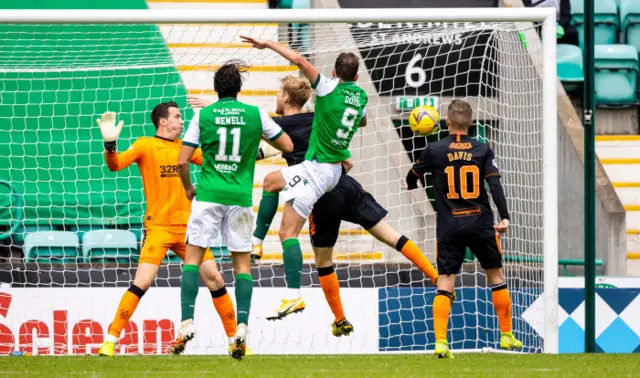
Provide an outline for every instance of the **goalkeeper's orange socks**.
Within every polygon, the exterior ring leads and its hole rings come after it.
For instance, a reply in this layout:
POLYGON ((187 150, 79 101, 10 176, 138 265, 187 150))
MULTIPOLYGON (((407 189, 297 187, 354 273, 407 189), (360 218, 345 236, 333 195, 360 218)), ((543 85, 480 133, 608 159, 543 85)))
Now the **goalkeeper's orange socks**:
POLYGON ((265 191, 263 189, 263 194, 260 203, 256 220, 256 228, 253 235, 253 245, 261 244, 265 238, 271 225, 273 219, 277 211, 279 200, 279 194, 265 191))
POLYGON ((195 307, 195 303, 199 288, 199 267, 191 264, 184 265, 181 280, 181 304, 182 316, 181 321, 183 321, 194 318, 195 307))
POLYGON ((300 293, 303 262, 303 257, 299 240, 296 238, 289 238, 282 242, 283 254, 283 262, 288 291, 289 299, 293 300, 301 297, 301 291, 300 293))
POLYGON ((438 274, 435 268, 428 260, 422 252, 415 243, 403 235, 401 236, 396 245, 396 250, 400 252, 408 259, 413 263, 427 276, 428 276, 434 284, 438 276, 438 274))
POLYGON ((340 296, 340 291, 339 282, 333 266, 329 266, 331 267, 317 268, 320 284, 322 288, 328 304, 335 317, 335 321, 337 322, 345 318, 344 312, 340 296))
POLYGON ((145 291, 135 285, 132 284, 124 294, 122 297, 113 320, 108 329, 109 339, 114 338, 110 341, 116 342, 124 328, 135 311, 138 305, 140 300, 145 293, 145 291))
POLYGON ((447 340, 447 333, 451 302, 452 293, 444 290, 437 290, 433 305, 433 313, 434 329, 436 341, 443 340, 447 340))
POLYGON ((227 337, 234 337, 236 330, 236 318, 233 303, 224 285, 222 288, 214 291, 210 291, 214 306, 223 324, 227 337))
POLYGON ((510 332, 512 331, 512 303, 506 282, 491 286, 492 292, 492 301, 499 321, 501 333, 510 332))

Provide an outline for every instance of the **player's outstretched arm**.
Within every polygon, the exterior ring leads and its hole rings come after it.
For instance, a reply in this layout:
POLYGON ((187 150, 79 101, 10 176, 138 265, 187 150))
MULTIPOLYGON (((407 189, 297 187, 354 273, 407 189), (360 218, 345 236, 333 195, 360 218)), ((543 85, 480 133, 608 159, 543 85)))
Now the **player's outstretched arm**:
POLYGON ((136 141, 128 150, 120 154, 116 153, 116 141, 121 132, 124 122, 121 120, 116 126, 116 113, 108 111, 102 114, 101 118, 95 119, 98 125, 104 141, 106 163, 110 171, 119 171, 129 166, 138 160, 142 153, 141 142, 140 140, 136 141))
POLYGON ((293 143, 291 139, 287 133, 283 132, 281 132, 283 133, 274 140, 270 140, 271 144, 277 149, 282 152, 289 153, 293 151, 293 143))
POLYGON ((486 156, 485 167, 485 179, 489 187, 490 192, 499 214, 501 221, 500 223, 494 226, 494 229, 501 234, 507 231, 509 224, 510 216, 508 211, 507 202, 503 187, 500 180, 501 175, 499 169, 496 164, 495 155, 490 148, 486 156))
POLYGON ((288 153, 293 151, 293 144, 288 134, 284 132, 280 126, 271 118, 267 112, 262 109, 259 109, 262 126, 262 133, 263 131, 262 139, 278 150, 283 152, 288 153))
POLYGON ((203 108, 212 104, 213 104, 213 102, 208 100, 207 99, 196 96, 188 96, 187 99, 187 104, 191 105, 194 109, 198 109, 203 108))
POLYGON ((403 189, 408 190, 413 190, 418 188, 418 182, 421 177, 429 170, 430 166, 430 149, 428 144, 427 146, 422 152, 419 159, 414 163, 412 167, 409 171, 406 177, 406 185, 403 186, 403 189))
POLYGON ((262 49, 267 48, 272 50, 299 67, 302 72, 311 83, 315 83, 319 74, 316 68, 303 56, 296 51, 288 47, 276 42, 265 40, 265 41, 241 35, 242 42, 253 44, 251 45, 255 48, 262 49))

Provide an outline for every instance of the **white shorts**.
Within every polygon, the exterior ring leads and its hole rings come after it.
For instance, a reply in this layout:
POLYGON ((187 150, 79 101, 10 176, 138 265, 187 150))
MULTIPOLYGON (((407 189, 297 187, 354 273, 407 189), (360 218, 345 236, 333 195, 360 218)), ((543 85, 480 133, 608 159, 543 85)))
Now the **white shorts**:
POLYGON ((294 209, 299 215, 306 219, 308 218, 315 204, 321 196, 333 189, 337 184, 342 173, 342 167, 340 163, 321 163, 314 161, 304 161, 303 163, 282 169, 281 172, 287 185, 279 195, 284 199, 285 203, 291 201, 294 209))
POLYGON ((223 244, 227 247, 229 251, 238 252, 252 252, 252 247, 253 211, 251 207, 244 207, 218 204, 207 202, 200 202, 194 199, 192 203, 190 216, 188 221, 186 235, 186 243, 192 245, 204 248, 215 246, 220 243, 215 240, 221 235, 223 244))

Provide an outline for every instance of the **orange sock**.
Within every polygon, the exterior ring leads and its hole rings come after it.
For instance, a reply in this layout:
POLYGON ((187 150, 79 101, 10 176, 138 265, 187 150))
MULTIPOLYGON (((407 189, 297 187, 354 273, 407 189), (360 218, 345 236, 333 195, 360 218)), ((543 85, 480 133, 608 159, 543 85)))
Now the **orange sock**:
POLYGON ((433 265, 429 262, 422 252, 414 242, 404 236, 401 236, 396 246, 396 249, 401 252, 404 256, 417 266, 424 274, 430 278, 434 283, 438 276, 437 272, 433 265))
POLYGON ((492 299, 495 310, 498 317, 501 332, 503 333, 512 331, 512 304, 509 291, 508 291, 506 283, 502 283, 497 285, 492 286, 492 299))
POLYGON ((108 334, 116 338, 119 338, 123 328, 127 325, 137 306, 141 298, 146 292, 132 284, 123 295, 113 320, 109 327, 108 334))
POLYGON ((451 302, 451 293, 442 290, 438 290, 434 299, 433 306, 434 329, 435 335, 436 340, 447 340, 447 333, 451 302))
POLYGON ((223 324, 227 336, 232 337, 236 334, 236 320, 235 309, 232 301, 225 287, 222 288, 215 291, 211 291, 214 306, 223 324))
POLYGON ((336 322, 345 318, 344 311, 341 303, 339 281, 332 265, 331 267, 317 268, 320 282, 322 288, 326 299, 335 317, 336 322))

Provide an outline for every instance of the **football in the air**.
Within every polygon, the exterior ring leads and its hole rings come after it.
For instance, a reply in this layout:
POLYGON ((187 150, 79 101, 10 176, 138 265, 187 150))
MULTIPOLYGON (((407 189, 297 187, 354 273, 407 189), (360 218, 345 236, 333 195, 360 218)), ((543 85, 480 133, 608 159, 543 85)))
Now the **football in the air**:
POLYGON ((419 106, 413 109, 409 117, 409 123, 410 127, 415 134, 422 135, 430 135, 438 131, 439 129, 440 116, 438 110, 430 106, 425 105, 419 106))

